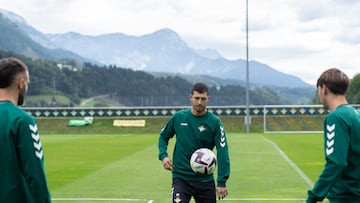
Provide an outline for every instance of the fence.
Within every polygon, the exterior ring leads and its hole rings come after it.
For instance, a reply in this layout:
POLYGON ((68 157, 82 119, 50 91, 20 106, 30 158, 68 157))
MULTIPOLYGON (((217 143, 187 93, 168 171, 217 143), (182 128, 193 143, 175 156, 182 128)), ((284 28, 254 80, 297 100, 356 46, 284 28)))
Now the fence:
MULTIPOLYGON (((151 116, 171 116, 176 112, 183 109, 190 108, 190 106, 165 106, 161 107, 155 106, 157 107, 93 107, 89 108, 71 107, 24 107, 23 109, 33 116, 36 117, 82 117, 86 116, 101 117, 129 117, 140 116, 144 117, 151 116)), ((268 105, 262 106, 249 106, 249 116, 261 116, 265 115, 268 116, 291 115, 324 115, 329 111, 319 105, 268 105)), ((208 106, 208 110, 218 116, 245 116, 247 112, 246 106, 208 106)))
MULTIPOLYGON (((263 116, 263 132, 267 133, 280 132, 317 132, 322 131, 322 125, 324 117, 330 112, 321 105, 267 105, 263 106, 249 106, 249 114, 251 118, 255 118, 257 122, 256 126, 260 127, 262 125, 260 120, 263 116)), ((190 106, 169 106, 159 107, 94 107, 90 108, 68 107, 24 107, 23 109, 33 116, 38 117, 58 118, 65 117, 136 117, 149 117, 172 116, 178 111, 183 109, 190 108, 190 106)), ((245 117, 247 109, 246 106, 208 106, 208 110, 218 116, 234 116, 245 117)), ((360 105, 353 105, 358 109, 360 105)))

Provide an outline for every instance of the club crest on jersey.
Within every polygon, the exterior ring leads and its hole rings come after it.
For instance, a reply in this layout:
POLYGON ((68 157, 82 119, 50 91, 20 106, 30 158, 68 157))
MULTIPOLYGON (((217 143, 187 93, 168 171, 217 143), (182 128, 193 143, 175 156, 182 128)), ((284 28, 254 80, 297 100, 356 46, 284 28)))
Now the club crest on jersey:
POLYGON ((200 132, 204 132, 202 131, 206 130, 205 126, 201 125, 198 127, 198 128, 200 132))

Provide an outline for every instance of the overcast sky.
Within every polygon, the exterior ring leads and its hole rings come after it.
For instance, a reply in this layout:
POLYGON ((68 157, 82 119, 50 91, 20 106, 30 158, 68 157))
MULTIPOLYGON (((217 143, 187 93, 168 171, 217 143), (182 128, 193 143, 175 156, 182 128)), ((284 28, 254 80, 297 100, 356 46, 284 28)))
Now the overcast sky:
MULTIPOLYGON (((64 33, 72 31, 87 35, 97 35, 116 32, 138 36, 151 33, 163 28, 169 28, 177 32, 184 41, 191 47, 197 49, 203 49, 208 48, 217 50, 222 56, 228 59, 246 59, 246 0, 103 0, 0 0, 0 8, 11 11, 23 17, 31 25, 43 33, 64 33)), ((264 63, 282 72, 297 76, 311 84, 315 84, 318 77, 325 69, 332 67, 341 68, 351 78, 360 71, 360 0, 248 0, 249 16, 249 59, 264 63)))

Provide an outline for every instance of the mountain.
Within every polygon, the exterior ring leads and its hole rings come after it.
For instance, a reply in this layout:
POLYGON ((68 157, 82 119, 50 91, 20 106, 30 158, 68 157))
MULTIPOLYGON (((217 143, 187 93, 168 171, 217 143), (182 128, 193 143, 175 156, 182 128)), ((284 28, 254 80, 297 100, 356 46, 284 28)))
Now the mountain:
MULTIPOLYGON (((115 64, 122 67, 128 67, 137 70, 141 70, 155 72, 168 72, 185 74, 206 75, 226 79, 242 81, 246 81, 246 61, 241 59, 235 60, 229 60, 223 57, 214 51, 204 50, 198 51, 193 49, 186 44, 177 33, 170 29, 166 28, 143 36, 131 36, 120 33, 115 33, 96 36, 89 36, 76 33, 55 34, 47 35, 49 39, 54 46, 78 53, 89 58, 93 58, 104 64, 115 64)), ((251 83, 255 84, 266 85, 292 87, 309 87, 310 85, 304 82, 298 77, 280 72, 268 65, 253 60, 249 62, 249 75, 251 83)))
MULTIPOLYGON (((20 17, 10 12, 0 10, 0 11, 8 20, 7 24, 12 24, 0 30, 10 30, 21 34, 22 38, 17 40, 20 47, 14 51, 27 55, 41 51, 41 54, 32 54, 41 57, 50 57, 55 55, 60 56, 52 49, 65 50, 71 53, 75 53, 84 58, 92 59, 91 62, 98 63, 105 65, 114 65, 135 70, 142 70, 148 72, 157 72, 174 73, 188 75, 205 75, 223 80, 237 81, 243 84, 246 79, 246 61, 241 59, 233 60, 229 60, 223 57, 214 50, 196 50, 188 46, 175 31, 168 28, 161 29, 149 34, 138 36, 132 36, 121 33, 112 33, 95 36, 85 35, 73 32, 58 34, 43 34, 28 24, 20 17), (35 47, 37 51, 24 52, 30 48, 35 47)), ((285 74, 265 64, 253 60, 249 62, 249 75, 251 84, 282 87, 311 87, 311 85, 306 83, 296 76, 285 74)), ((8 35, 8 40, 12 40, 13 35, 8 35)), ((1 42, 0 49, 4 49, 1 42)), ((11 50, 8 46, 5 50, 11 50)))
POLYGON ((58 48, 48 46, 44 46, 41 44, 46 44, 47 40, 47 36, 33 28, 21 17, 11 12, 1 9, 0 10, 0 49, 3 50, 10 51, 30 57, 39 58, 49 59, 72 58, 77 59, 81 61, 92 61, 89 59, 87 59, 73 52, 58 48), (39 43, 40 40, 43 43, 39 43))
POLYGON ((221 57, 221 56, 216 50, 210 49, 197 49, 196 51, 200 56, 211 59, 216 59, 221 57))

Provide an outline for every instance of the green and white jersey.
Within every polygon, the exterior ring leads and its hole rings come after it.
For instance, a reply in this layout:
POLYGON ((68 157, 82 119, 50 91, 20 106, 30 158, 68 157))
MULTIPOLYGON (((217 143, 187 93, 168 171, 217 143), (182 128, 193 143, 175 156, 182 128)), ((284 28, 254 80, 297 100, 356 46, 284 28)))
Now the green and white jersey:
POLYGON ((341 105, 327 116, 324 123, 324 150, 326 162, 324 168, 312 190, 308 192, 308 198, 307 202, 313 202, 320 201, 327 196, 331 200, 342 203, 360 202, 360 113, 350 105, 341 105))
POLYGON ((169 139, 176 135, 176 142, 173 154, 173 165, 174 165, 172 173, 174 178, 178 177, 185 180, 198 181, 209 181, 214 180, 213 174, 206 176, 200 176, 195 174, 192 170, 189 161, 192 154, 196 149, 203 148, 214 149, 216 146, 217 156, 217 165, 218 169, 217 186, 221 187, 225 187, 230 173, 230 163, 228 149, 228 145, 223 125, 220 119, 213 114, 209 112, 202 116, 195 116, 191 113, 191 109, 188 109, 177 112, 168 122, 165 127, 161 130, 158 142, 159 154, 159 159, 161 160, 168 156, 167 149, 169 139))
POLYGON ((24 111, 19 108, 11 102, 5 101, 1 101, 0 104, 0 202, 13 203, 46 203, 51 201, 44 169, 44 157, 37 126, 34 119, 24 111))

